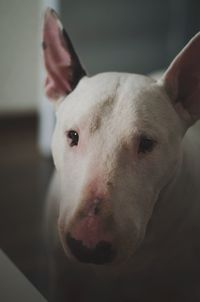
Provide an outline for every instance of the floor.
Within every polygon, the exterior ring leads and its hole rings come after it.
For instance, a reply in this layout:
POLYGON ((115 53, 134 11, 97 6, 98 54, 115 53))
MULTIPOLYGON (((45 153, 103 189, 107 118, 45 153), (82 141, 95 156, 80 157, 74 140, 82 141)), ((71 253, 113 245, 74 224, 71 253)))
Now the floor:
POLYGON ((0 246, 16 265, 41 292, 46 296, 47 284, 47 264, 45 260, 44 241, 42 235, 42 219, 45 196, 51 174, 53 169, 53 165, 51 159, 43 158, 39 153, 37 146, 37 117, 33 115, 32 116, 9 118, 0 118, 0 180, 1 185, 0 196, 0 246))

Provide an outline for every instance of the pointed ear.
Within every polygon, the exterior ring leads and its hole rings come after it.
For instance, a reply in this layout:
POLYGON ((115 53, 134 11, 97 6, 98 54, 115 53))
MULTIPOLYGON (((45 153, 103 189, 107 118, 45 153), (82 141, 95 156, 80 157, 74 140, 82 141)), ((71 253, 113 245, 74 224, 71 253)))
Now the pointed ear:
POLYGON ((45 90, 46 94, 49 98, 53 100, 57 100, 64 96, 68 94, 75 88, 79 81, 86 73, 82 67, 78 58, 74 50, 71 42, 61 23, 58 18, 57 14, 52 9, 48 8, 45 13, 43 31, 43 52, 44 62, 47 74, 45 84, 45 90))
POLYGON ((186 121, 187 125, 190 125, 200 118, 200 33, 198 33, 185 47, 178 55, 173 61, 165 73, 162 79, 163 82, 168 94, 172 100, 174 104, 175 108, 182 119, 186 121))

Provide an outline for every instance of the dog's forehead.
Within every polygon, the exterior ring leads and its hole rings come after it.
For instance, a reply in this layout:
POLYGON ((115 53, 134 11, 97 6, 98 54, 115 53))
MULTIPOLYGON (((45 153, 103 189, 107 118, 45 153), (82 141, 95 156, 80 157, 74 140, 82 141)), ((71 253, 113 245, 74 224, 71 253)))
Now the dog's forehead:
POLYGON ((112 104, 122 103, 126 106, 128 103, 133 104, 136 97, 144 91, 150 87, 156 82, 149 77, 141 75, 125 73, 108 72, 106 73, 101 73, 89 78, 85 77, 77 87, 76 93, 82 93, 85 98, 88 105, 95 108, 95 106, 104 108, 105 103, 112 104))
POLYGON ((139 120, 148 127, 148 122, 154 121, 157 114, 161 119, 164 112, 159 112, 159 104, 163 96, 163 92, 154 80, 148 77, 140 75, 123 73, 104 73, 91 77, 84 77, 73 92, 68 96, 59 109, 63 123, 71 123, 78 126, 87 123, 92 130, 97 128, 101 119, 107 120, 115 124, 125 120, 126 120, 125 127, 127 127, 129 123, 133 124, 134 121, 139 120))

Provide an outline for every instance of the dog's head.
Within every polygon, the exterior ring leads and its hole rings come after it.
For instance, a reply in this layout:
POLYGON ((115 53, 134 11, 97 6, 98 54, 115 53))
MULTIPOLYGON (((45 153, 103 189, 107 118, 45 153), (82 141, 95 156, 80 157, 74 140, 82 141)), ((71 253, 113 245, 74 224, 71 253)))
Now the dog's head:
POLYGON ((57 120, 53 138, 52 148, 53 156, 58 175, 61 195, 58 225, 61 240, 66 253, 82 262, 98 264, 108 264, 123 260, 133 254, 144 237, 147 225, 151 217, 154 206, 163 188, 171 181, 175 174, 181 158, 181 141, 188 127, 194 123, 200 114, 199 99, 199 73, 200 67, 198 55, 200 48, 200 35, 196 36, 172 63, 159 82, 145 76, 122 73, 103 73, 92 77, 88 77, 79 60, 68 37, 56 15, 52 10, 47 10, 45 15, 43 40, 44 60, 47 72, 45 87, 47 96, 55 102, 57 120))

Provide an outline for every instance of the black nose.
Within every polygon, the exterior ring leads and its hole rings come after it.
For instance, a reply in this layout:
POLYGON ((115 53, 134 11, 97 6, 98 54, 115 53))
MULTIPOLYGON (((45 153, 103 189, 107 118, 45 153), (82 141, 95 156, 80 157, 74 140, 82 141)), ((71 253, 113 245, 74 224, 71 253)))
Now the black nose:
POLYGON ((105 241, 101 241, 94 247, 96 248, 89 248, 85 246, 82 242, 82 241, 74 239, 73 236, 72 238, 69 232, 66 238, 67 242, 67 244, 71 252, 80 262, 98 264, 104 264, 108 263, 112 261, 115 255, 115 253, 112 247, 111 243, 105 241))

